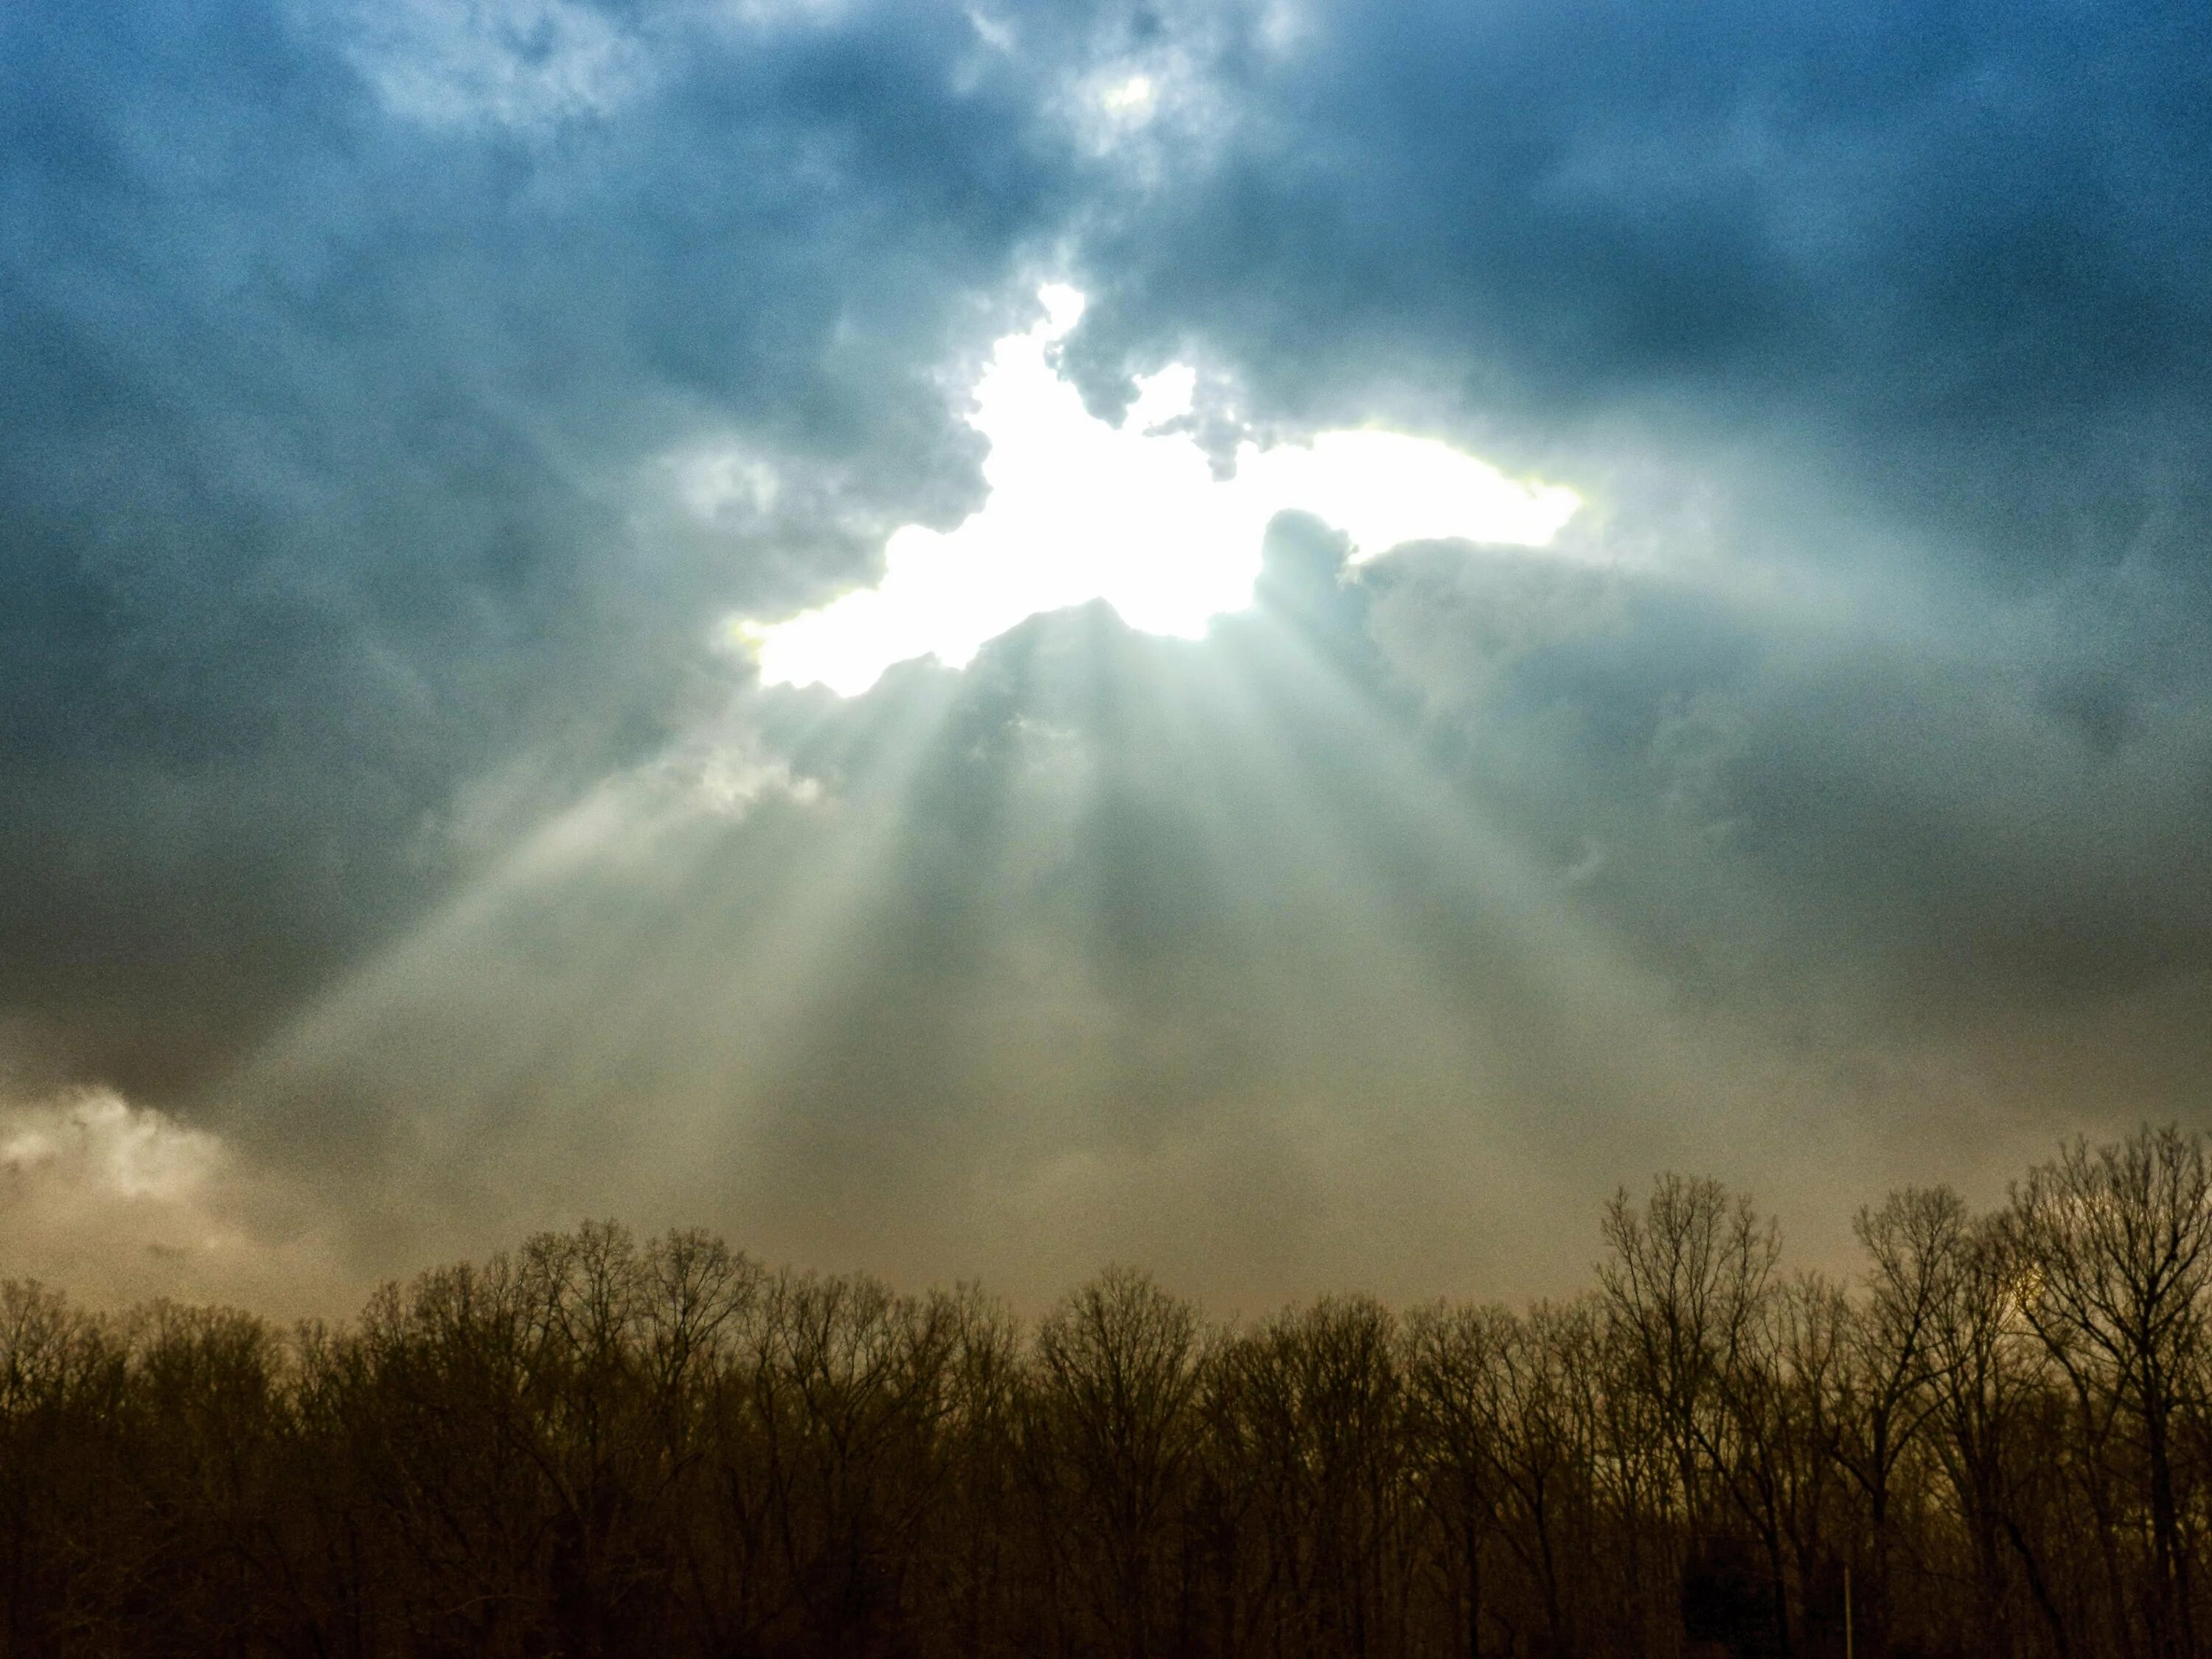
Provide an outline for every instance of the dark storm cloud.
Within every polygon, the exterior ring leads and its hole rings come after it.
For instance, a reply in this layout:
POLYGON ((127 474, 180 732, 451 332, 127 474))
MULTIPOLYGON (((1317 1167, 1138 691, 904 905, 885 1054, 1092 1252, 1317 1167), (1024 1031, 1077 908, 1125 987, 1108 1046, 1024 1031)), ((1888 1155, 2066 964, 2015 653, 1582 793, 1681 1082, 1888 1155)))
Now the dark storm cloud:
MULTIPOLYGON (((1765 1010, 1816 1046, 1960 1042, 1967 1072, 2114 1007, 2194 1008, 2132 1034, 2142 1110, 2195 1109, 2187 1079, 2203 1058, 2212 729, 2212 304, 2208 25, 2194 7, 1504 6, 1306 11, 1291 44, 1224 59, 1237 120, 1202 170, 1117 202, 1085 250, 1093 301, 1068 356, 1106 407, 1127 369, 1192 355, 1239 389, 1255 423, 1361 420, 1385 411, 1579 483, 1601 501, 1595 534, 1632 567, 1609 580, 1539 562, 1404 556, 1370 574, 1384 655, 1431 697, 1433 741, 1531 845, 1587 860, 1583 899, 1641 961, 1700 995, 1765 1010)), ((2081 1066, 2010 1077, 2014 1092, 2063 1099, 2081 1066)))
MULTIPOLYGON (((1500 796, 1500 810, 1534 844, 1590 848, 1589 899, 1671 975, 1741 998, 1917 1011, 1988 1001, 2029 1011, 2081 996, 2120 996, 2160 981, 2212 975, 2212 888, 2202 854, 2212 770, 2212 732, 2202 678, 2161 684, 2142 659, 2112 664, 2074 632, 2107 595, 2067 591, 2063 603, 1963 621, 1917 638, 1848 612, 1783 614, 1648 574, 1575 572, 1518 555, 1470 558, 1406 552, 1379 568, 1376 628, 1397 666, 1431 699, 1446 763, 1500 796)), ((2166 630, 2162 619, 2136 616, 2136 639, 2148 644, 2166 630)))
POLYGON ((1037 122, 1040 70, 985 49, 960 13, 899 6, 744 19, 680 7, 291 8, 240 3, 9 8, 0 102, 0 750, 11 803, 0 834, 0 1002, 37 1013, 88 1060, 152 1083, 216 1054, 442 872, 456 790, 521 760, 545 772, 548 798, 653 744, 696 704, 708 629, 726 605, 793 604, 865 569, 891 524, 955 520, 978 499, 977 441, 949 410, 940 371, 991 337, 1022 237, 1048 222, 1057 142, 1037 122), (696 442, 733 444, 776 477, 774 504, 654 514, 638 475, 658 453, 696 442))
POLYGON ((2012 568, 2142 553, 2199 566, 2212 411, 2212 212, 2200 183, 2212 168, 2212 44, 2202 8, 2175 4, 1915 5, 1443 4, 1303 9, 1293 45, 1241 53, 1227 70, 1236 125, 1200 177, 1124 202, 1085 246, 1095 303, 1073 351, 1109 402, 1117 367, 1198 349, 1225 360, 1272 413, 1362 419, 1384 398, 1528 453, 1628 416, 1713 441, 1754 440, 1765 472, 1796 459, 2012 568))
MULTIPOLYGON (((2203 578, 2212 451, 2206 26, 2184 8, 1482 5, 957 9, 516 1, 467 7, 10 6, 0 27, 0 1106, 66 1082, 118 1082, 184 1115, 147 1132, 210 1170, 177 1211, 279 1215, 325 1279, 595 1212, 726 1225, 761 1249, 1048 1292, 1107 1254, 1144 1257, 1232 1300, 1352 1278, 1409 1295, 1578 1278, 1590 1206, 1663 1162, 1719 1169, 1836 1217, 1887 1182, 2016 1165, 2061 1127, 2200 1109, 2212 973, 2212 617, 2203 578), (1419 427, 1582 489, 1592 503, 1552 552, 1422 544, 1357 565, 1327 524, 1278 520, 1256 608, 1194 642, 1146 639, 1097 608, 1031 619, 958 673, 910 664, 861 700, 757 688, 714 638, 729 612, 777 616, 866 577, 894 525, 954 523, 981 498, 979 436, 958 417, 970 371, 1055 270, 1093 298, 1064 360, 1103 409, 1166 360, 1197 363, 1206 442, 1375 420, 1419 427), (1140 74, 1157 107, 1114 117, 1097 94, 1140 74)), ((41 1099, 25 1121, 55 1146, 45 1215, 141 1120, 41 1099)))

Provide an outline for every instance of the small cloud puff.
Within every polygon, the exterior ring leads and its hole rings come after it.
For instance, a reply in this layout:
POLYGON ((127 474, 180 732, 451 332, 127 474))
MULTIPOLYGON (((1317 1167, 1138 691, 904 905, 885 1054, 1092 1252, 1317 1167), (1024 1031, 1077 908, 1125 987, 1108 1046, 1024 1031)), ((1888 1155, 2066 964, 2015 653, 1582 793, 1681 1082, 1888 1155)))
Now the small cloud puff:
POLYGON ((221 1136, 128 1101, 112 1090, 94 1088, 34 1101, 0 1103, 0 1278, 40 1279, 97 1303, 161 1295, 244 1301, 283 1310, 324 1305, 338 1279, 322 1243, 285 1226, 281 1185, 267 1173, 249 1169, 221 1136))

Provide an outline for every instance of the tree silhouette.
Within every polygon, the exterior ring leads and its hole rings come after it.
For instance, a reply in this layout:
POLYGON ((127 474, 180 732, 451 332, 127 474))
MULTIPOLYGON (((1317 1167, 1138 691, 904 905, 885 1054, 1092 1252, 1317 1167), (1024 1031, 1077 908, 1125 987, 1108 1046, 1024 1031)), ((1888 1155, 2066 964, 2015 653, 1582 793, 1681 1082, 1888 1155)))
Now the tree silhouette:
POLYGON ((350 1323, 282 1331, 244 1312, 159 1304, 97 1315, 33 1284, 0 1284, 0 1659, 131 1656, 891 1659, 1011 1655, 1524 1659, 1841 1654, 1847 1602, 1858 1655, 2036 1659, 2195 1659, 2207 1615, 2200 1568, 2212 1517, 2212 1170, 2198 1135, 2148 1127, 2112 1146, 2067 1146, 1982 1217, 1945 1188, 1907 1188, 1858 1214, 1863 1267, 1849 1284, 1782 1273, 1778 1234, 1744 1195, 1676 1175, 1606 1207, 1596 1287, 1565 1304, 1430 1305, 1401 1316, 1366 1297, 1330 1297, 1239 1328, 1219 1328, 1139 1272, 1109 1268, 1030 1328, 977 1289, 905 1295, 870 1279, 771 1272, 696 1231, 647 1241, 601 1222, 383 1288, 350 1323))

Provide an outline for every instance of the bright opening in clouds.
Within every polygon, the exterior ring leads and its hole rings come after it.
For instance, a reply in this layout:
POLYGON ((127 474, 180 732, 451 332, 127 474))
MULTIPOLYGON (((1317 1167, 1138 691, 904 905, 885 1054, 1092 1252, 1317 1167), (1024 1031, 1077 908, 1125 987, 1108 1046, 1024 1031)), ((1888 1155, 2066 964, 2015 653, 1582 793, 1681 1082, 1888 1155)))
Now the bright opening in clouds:
POLYGON ((950 532, 907 524, 889 538, 881 580, 779 623, 738 623, 737 635, 756 650, 765 684, 825 684, 845 696, 866 692, 891 664, 929 654, 954 668, 966 665, 982 644, 1034 614, 1103 599, 1134 629, 1196 639, 1212 617, 1250 604, 1267 523, 1282 510, 1309 511, 1346 532, 1362 559, 1410 540, 1449 538, 1530 546, 1547 544, 1581 504, 1571 489, 1512 479, 1482 460, 1432 440, 1374 429, 1322 432, 1309 443, 1240 447, 1233 477, 1222 480, 1179 419, 1190 410, 1195 375, 1178 364, 1139 381, 1140 396, 1120 427, 1093 417, 1054 367, 1053 345, 1079 321, 1085 300, 1073 289, 1043 289, 1046 317, 1028 332, 1000 339, 976 387, 972 423, 989 441, 987 505, 950 532))

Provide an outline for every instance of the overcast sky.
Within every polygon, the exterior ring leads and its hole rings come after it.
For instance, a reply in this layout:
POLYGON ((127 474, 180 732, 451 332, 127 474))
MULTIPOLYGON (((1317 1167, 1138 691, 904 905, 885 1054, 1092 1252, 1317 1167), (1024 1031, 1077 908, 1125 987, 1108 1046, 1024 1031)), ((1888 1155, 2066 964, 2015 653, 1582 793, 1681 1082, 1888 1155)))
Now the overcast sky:
POLYGON ((585 1215, 711 1226, 769 1259, 990 1285, 1033 1306, 1110 1258, 1142 1262, 1225 1313, 1325 1287, 1522 1297, 1583 1279, 1604 1197, 1669 1166, 1750 1187, 1810 1261, 1840 1258, 1852 1208, 1906 1181, 1954 1180, 1982 1200, 2062 1136, 2212 1110, 2212 36, 2201 3, 1577 0, 957 4, 815 0, 15 0, 0 8, 0 1266, 108 1296, 165 1290, 290 1310, 585 1215))

